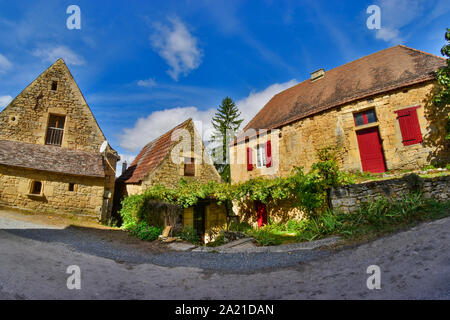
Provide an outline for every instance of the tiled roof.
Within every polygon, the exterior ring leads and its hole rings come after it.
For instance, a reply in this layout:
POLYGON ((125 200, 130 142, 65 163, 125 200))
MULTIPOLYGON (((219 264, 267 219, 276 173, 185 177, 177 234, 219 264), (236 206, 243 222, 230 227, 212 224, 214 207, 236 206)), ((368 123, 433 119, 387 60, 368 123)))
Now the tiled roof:
POLYGON ((103 177, 105 176, 102 157, 100 153, 97 154, 85 151, 67 149, 55 146, 33 144, 15 141, 0 140, 0 164, 4 165, 45 171, 65 174, 82 176, 103 177))
POLYGON ((117 179, 126 183, 137 183, 141 182, 143 178, 159 165, 170 151, 177 141, 172 141, 172 133, 176 130, 186 128, 189 123, 192 119, 187 120, 146 145, 124 173, 117 179))
POLYGON ((435 76, 434 72, 440 67, 445 65, 445 59, 414 49, 400 45, 374 53, 326 72, 323 78, 313 81, 309 79, 274 96, 264 107, 249 123, 244 129, 266 129, 277 128, 294 121, 310 116, 337 106, 384 92, 433 79, 435 76))

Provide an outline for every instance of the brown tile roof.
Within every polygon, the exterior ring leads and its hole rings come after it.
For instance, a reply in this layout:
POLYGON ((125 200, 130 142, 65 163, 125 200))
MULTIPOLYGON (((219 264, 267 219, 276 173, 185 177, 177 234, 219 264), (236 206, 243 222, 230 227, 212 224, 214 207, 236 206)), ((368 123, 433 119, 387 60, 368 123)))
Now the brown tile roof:
POLYGON ((117 179, 126 183, 138 183, 142 181, 142 179, 158 166, 170 151, 176 142, 171 140, 172 133, 176 130, 186 128, 189 123, 193 119, 189 119, 147 144, 131 164, 129 168, 117 179))
POLYGON ((434 78, 434 72, 440 67, 445 65, 445 59, 414 49, 400 45, 374 53, 326 72, 324 77, 313 82, 309 79, 274 96, 264 107, 249 123, 245 128, 262 129, 278 128, 284 125, 346 103, 368 97, 376 94, 430 80, 434 78))
POLYGON ((48 145, 42 145, 13 141, 0 140, 0 164, 4 165, 45 171, 65 174, 82 176, 103 177, 105 176, 102 157, 100 153, 99 154, 78 150, 74 150, 48 145))

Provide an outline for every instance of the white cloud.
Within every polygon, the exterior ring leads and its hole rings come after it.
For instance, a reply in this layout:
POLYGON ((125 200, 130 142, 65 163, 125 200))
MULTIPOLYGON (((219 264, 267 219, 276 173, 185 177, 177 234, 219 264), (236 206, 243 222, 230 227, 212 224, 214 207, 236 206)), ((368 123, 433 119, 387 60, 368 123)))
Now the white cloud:
POLYGON ((377 30, 376 34, 376 38, 379 39, 381 39, 387 42, 400 43, 402 42, 402 40, 399 36, 399 30, 395 29, 388 28, 382 27, 381 29, 377 30))
POLYGON ((0 55, 0 73, 3 73, 8 70, 11 69, 12 65, 12 64, 6 57, 1 54, 0 55))
POLYGON ((424 3, 417 0, 380 0, 379 3, 381 10, 381 29, 377 30, 375 38, 383 40, 392 44, 399 44, 405 41, 404 36, 401 35, 401 29, 411 23, 414 22, 423 11, 424 3))
POLYGON ((52 63, 61 58, 69 65, 73 65, 77 66, 86 64, 83 57, 79 55, 74 52, 69 48, 65 46, 58 46, 53 48, 47 49, 38 49, 34 50, 33 55, 34 55, 42 59, 43 61, 52 63))
POLYGON ((7 95, 5 96, 0 96, 0 108, 2 109, 8 105, 12 100, 13 98, 11 96, 7 95))
MULTIPOLYGON (((204 141, 209 141, 213 130, 211 120, 217 110, 214 107, 206 110, 200 110, 194 106, 182 107, 162 110, 153 112, 147 117, 138 119, 134 127, 124 129, 122 134, 119 135, 119 142, 121 147, 132 152, 138 152, 149 142, 163 134, 189 118, 193 119, 197 130, 202 136, 204 141)), ((274 84, 259 92, 251 92, 247 97, 236 102, 236 104, 240 110, 244 120, 243 124, 248 123, 265 104, 276 94, 296 84, 296 80, 292 80, 279 84, 274 84)))
POLYGON ((117 161, 116 172, 116 177, 119 177, 122 173, 122 165, 126 160, 127 164, 127 167, 129 167, 131 163, 132 163, 136 156, 135 154, 119 154, 119 155, 121 159, 118 163, 117 161))
POLYGON ((154 31, 150 37, 151 43, 154 50, 164 59, 171 69, 168 70, 168 74, 176 81, 178 80, 180 74, 187 75, 189 72, 198 68, 201 63, 203 52, 198 48, 197 39, 193 36, 191 34, 183 23, 178 19, 169 19, 170 25, 163 25, 159 23, 154 24, 154 31))
POLYGON ((155 80, 156 79, 151 78, 150 79, 144 80, 139 80, 137 84, 138 84, 138 86, 150 88, 155 87, 157 84, 155 80))
POLYGON ((259 92, 251 92, 248 97, 245 98, 236 102, 237 105, 242 114, 243 119, 244 117, 243 127, 261 110, 264 105, 268 103, 271 98, 278 93, 287 89, 297 84, 297 80, 293 79, 287 82, 279 84, 278 83, 274 84, 259 92))

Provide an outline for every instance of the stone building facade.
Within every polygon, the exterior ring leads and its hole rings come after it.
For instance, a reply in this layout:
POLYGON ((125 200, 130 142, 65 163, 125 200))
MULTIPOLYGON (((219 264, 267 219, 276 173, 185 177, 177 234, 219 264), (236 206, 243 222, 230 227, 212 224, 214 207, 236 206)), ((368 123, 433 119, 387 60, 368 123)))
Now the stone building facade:
POLYGON ((434 71, 445 64, 445 59, 402 46, 397 46, 368 56, 324 73, 317 79, 308 80, 275 96, 244 129, 251 134, 239 138, 230 148, 230 152, 234 157, 231 166, 232 183, 236 183, 260 176, 286 176, 296 167, 303 167, 307 171, 316 160, 317 150, 326 147, 337 147, 341 168, 350 171, 360 171, 379 172, 417 169, 432 163, 448 163, 450 158, 448 142, 444 141, 445 131, 446 115, 439 114, 429 101, 435 86, 434 71), (266 144, 271 141, 271 165, 258 165, 258 147, 266 144), (249 165, 249 151, 253 163, 249 165), (267 134, 257 134, 267 129, 267 134))
POLYGON ((215 181, 221 181, 221 177, 212 163, 212 161, 205 150, 201 137, 196 130, 192 119, 187 120, 146 145, 130 165, 117 180, 117 185, 121 191, 117 193, 117 198, 120 199, 129 195, 142 193, 147 189, 156 185, 162 185, 168 187, 173 187, 177 185, 183 177, 186 181, 195 180, 202 182, 215 181))
MULTIPOLYGON (((230 146, 232 183, 237 183, 261 176, 269 177, 289 175, 295 167, 303 167, 307 172, 317 160, 317 152, 324 147, 337 147, 341 169, 349 171, 371 172, 375 173, 418 169, 432 163, 445 164, 450 162, 449 143, 445 140, 447 111, 440 112, 432 106, 431 97, 436 86, 435 71, 445 65, 445 59, 417 50, 402 46, 396 46, 370 55, 328 71, 320 70, 311 74, 311 78, 276 95, 246 126, 243 133, 230 146)), ((279 207, 268 206, 264 214, 279 222, 302 214, 288 205, 276 214, 271 213, 279 207)), ((244 220, 254 222, 256 217, 254 204, 244 208, 233 208, 244 220)))
POLYGON ((114 189, 116 163, 119 159, 118 155, 110 146, 105 144, 106 139, 72 75, 63 60, 59 59, 28 86, 0 113, 0 203, 6 206, 45 212, 78 214, 107 222, 111 212, 114 189), (107 148, 100 154, 100 147, 103 143, 107 148))
MULTIPOLYGON (((201 137, 196 130, 192 119, 189 119, 146 145, 131 164, 116 181, 116 196, 114 200, 114 213, 120 210, 120 203, 123 198, 130 195, 143 193, 147 189, 156 185, 162 185, 169 188, 177 186, 181 179, 188 181, 196 180, 205 183, 211 181, 221 182, 221 178, 214 166, 211 159, 205 150, 201 137)), ((201 214, 197 218, 195 226, 192 221, 194 208, 180 209, 180 215, 176 222, 172 221, 172 228, 179 224, 183 227, 191 227, 195 228, 203 240, 207 240, 212 229, 224 220, 226 226, 226 211, 221 211, 223 215, 218 218, 218 210, 215 202, 204 206, 196 206, 196 211, 200 210, 201 214)), ((167 212, 166 216, 172 215, 172 212, 167 212)), ((157 212, 148 212, 150 216, 157 212)), ((151 217, 147 220, 152 221, 151 217)))

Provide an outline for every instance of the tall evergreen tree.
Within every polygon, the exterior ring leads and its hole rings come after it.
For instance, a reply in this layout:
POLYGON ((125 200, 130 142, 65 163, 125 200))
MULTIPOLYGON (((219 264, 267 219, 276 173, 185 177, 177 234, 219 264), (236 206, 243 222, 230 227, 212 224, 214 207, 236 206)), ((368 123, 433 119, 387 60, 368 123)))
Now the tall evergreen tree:
POLYGON ((228 146, 230 142, 231 142, 243 121, 243 119, 240 119, 241 114, 233 101, 229 96, 223 99, 221 104, 218 108, 212 120, 212 124, 214 128, 214 132, 211 141, 215 146, 212 152, 215 165, 222 177, 224 181, 229 183, 231 181, 228 146))

